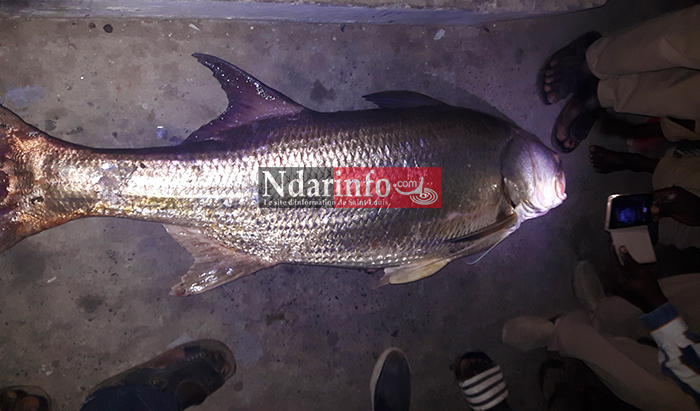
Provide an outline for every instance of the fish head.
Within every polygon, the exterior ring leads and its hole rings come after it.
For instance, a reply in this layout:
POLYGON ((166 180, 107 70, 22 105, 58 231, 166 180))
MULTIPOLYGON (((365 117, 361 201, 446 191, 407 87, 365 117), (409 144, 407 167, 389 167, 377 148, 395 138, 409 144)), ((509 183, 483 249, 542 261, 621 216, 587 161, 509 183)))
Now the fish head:
POLYGON ((560 157, 557 153, 545 146, 535 137, 522 131, 507 143, 501 161, 501 172, 503 180, 505 194, 510 200, 521 220, 533 218, 544 214, 561 204, 566 198, 565 190, 566 186, 565 177, 560 157))

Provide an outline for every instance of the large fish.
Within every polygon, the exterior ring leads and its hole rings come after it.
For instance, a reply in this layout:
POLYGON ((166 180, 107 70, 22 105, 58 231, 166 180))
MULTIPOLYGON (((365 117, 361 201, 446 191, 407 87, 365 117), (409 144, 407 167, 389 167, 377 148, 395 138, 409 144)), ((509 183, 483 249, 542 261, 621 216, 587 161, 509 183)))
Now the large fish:
POLYGON ((9 110, 0 106, 0 251, 6 250, 25 237, 80 217, 109 216, 164 223, 172 236, 193 255, 194 263, 171 292, 177 295, 196 294, 278 263, 288 263, 386 269, 380 284, 410 282, 434 274, 453 259, 470 256, 470 263, 477 260, 528 219, 542 215, 565 200, 565 180, 559 157, 528 132, 509 122, 472 110, 450 106, 420 94, 407 92, 382 92, 365 97, 380 109, 326 113, 308 110, 224 60, 198 53, 193 56, 211 70, 230 100, 226 112, 194 132, 179 146, 142 149, 101 149, 79 146, 52 137, 25 123, 9 110), (259 207, 258 172, 263 167, 440 167, 442 172, 441 208, 269 208, 259 207))

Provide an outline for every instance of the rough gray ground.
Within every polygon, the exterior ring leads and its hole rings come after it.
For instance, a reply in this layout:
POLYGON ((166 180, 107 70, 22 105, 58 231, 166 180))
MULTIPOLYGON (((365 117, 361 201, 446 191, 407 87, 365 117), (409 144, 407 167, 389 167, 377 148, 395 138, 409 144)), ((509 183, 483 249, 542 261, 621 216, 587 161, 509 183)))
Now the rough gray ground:
POLYGON ((312 23, 358 23, 437 24, 462 25, 526 18, 577 11, 603 5, 607 0, 514 0, 504 1, 482 0, 186 0, 92 0, 88 2, 81 0, 23 0, 0 2, 0 18, 20 15, 35 18, 80 18, 85 16, 111 18, 129 17, 136 18, 148 17, 157 18, 235 19, 289 21, 312 23))
MULTIPOLYGON (((544 217, 529 221, 474 267, 457 260, 435 276, 416 283, 372 290, 368 287, 380 274, 321 267, 279 266, 192 298, 174 298, 167 291, 188 268, 192 258, 159 225, 107 218, 78 220, 29 238, 0 256, 0 385, 32 384, 44 387, 54 398, 58 410, 76 410, 91 387, 109 376, 148 359, 172 345, 194 338, 217 338, 233 348, 239 366, 237 374, 198 410, 360 410, 369 408, 369 374, 378 355, 391 345, 405 349, 413 369, 413 409, 466 409, 447 366, 465 350, 484 349, 504 368, 513 407, 519 410, 541 409, 536 373, 546 351, 520 353, 500 343, 500 327, 509 318, 523 314, 554 316, 577 306, 570 289, 570 275, 578 259, 592 259, 597 265, 608 259, 607 235, 603 230, 605 199, 611 193, 650 190, 650 177, 625 172, 609 176, 596 175, 588 165, 585 147, 565 156, 569 199, 544 217)), ((321 111, 370 107, 359 96, 386 89, 412 89, 456 105, 492 106, 549 144, 550 129, 562 105, 542 106, 534 91, 534 79, 543 58, 590 28, 607 33, 669 10, 669 3, 612 0, 603 8, 576 14, 471 27, 447 27, 439 39, 442 27, 302 24, 253 22, 124 20, 0 20, 0 94, 8 107, 31 123, 71 142, 102 147, 141 147, 172 143, 156 137, 156 126, 164 126, 175 141, 219 114, 227 103, 209 71, 188 55, 194 52, 209 53, 231 61, 302 104, 321 111)))

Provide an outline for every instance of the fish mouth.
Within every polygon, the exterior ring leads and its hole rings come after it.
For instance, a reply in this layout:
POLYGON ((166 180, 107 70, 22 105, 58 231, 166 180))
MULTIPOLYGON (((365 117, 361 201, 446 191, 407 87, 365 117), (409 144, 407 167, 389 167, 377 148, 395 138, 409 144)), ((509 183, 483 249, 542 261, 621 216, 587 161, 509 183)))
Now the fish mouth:
POLYGON ((566 179, 563 171, 560 171, 555 179, 554 186, 555 184, 555 193, 556 197, 560 200, 560 203, 564 201, 567 197, 565 190, 566 188, 566 179))

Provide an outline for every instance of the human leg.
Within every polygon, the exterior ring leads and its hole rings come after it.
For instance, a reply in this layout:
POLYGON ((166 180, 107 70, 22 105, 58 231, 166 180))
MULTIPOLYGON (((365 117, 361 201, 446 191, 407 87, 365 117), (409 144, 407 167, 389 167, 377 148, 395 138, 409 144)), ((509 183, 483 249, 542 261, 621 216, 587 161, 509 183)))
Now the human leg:
POLYGON ((700 195, 700 157, 687 157, 679 158, 671 156, 667 156, 659 160, 652 177, 652 185, 655 190, 675 186, 682 187, 696 195, 700 195))
POLYGON ((665 117, 660 119, 659 125, 664 136, 669 142, 690 141, 696 141, 700 140, 700 121, 680 120, 665 117))
POLYGON ((555 324, 556 332, 555 340, 550 344, 549 349, 558 351, 560 355, 580 359, 586 363, 609 389, 622 400, 643 410, 697 410, 692 398, 684 394, 672 380, 661 373, 658 361, 658 349, 640 344, 628 338, 604 335, 595 329, 590 317, 584 310, 578 310, 559 318, 555 324))
POLYGON ((700 43, 696 42, 700 35, 700 6, 694 6, 689 8, 665 15, 645 22, 634 28, 615 35, 608 35, 596 41, 586 50, 586 59, 589 69, 600 81, 598 85, 598 99, 603 107, 612 107, 614 111, 661 117, 672 117, 695 120, 700 118, 700 92, 700 43))
POLYGON ((589 149, 589 160, 591 164, 597 172, 606 174, 617 171, 629 170, 630 171, 654 173, 660 161, 657 159, 650 158, 634 153, 615 152, 593 144, 589 149))
MULTIPOLYGON (((642 409, 696 409, 690 397, 682 393, 681 389, 661 372, 658 360, 658 349, 638 343, 636 339, 648 335, 639 322, 638 318, 643 312, 622 298, 613 296, 601 300, 595 313, 591 317, 580 311, 571 313, 559 319, 556 325, 556 337, 549 349, 556 349, 562 355, 580 359, 587 363, 613 392, 625 401, 642 409)), ((697 302, 697 296, 700 291, 700 274, 686 274, 660 279, 659 284, 663 292, 687 321, 690 327, 700 327, 700 306, 697 302)))
MULTIPOLYGON (((616 296, 602 298, 597 286, 593 284, 597 276, 581 262, 576 268, 573 280, 575 295, 588 310, 577 310, 557 318, 555 323, 533 317, 519 317, 508 321, 503 328, 503 341, 507 344, 522 348, 546 347, 552 351, 557 351, 561 356, 579 359, 585 362, 614 394, 624 401, 643 410, 697 410, 691 397, 684 394, 677 384, 663 374, 658 361, 659 349, 638 342, 639 337, 648 337, 638 318, 642 311, 625 300, 616 296)), ((700 273, 663 278, 659 283, 662 290, 672 303, 678 307, 690 324, 700 325, 700 306, 697 302, 697 296, 700 291, 700 273)))
POLYGON ((597 96, 601 106, 612 108, 617 112, 659 117, 671 117, 695 120, 700 118, 700 70, 696 70, 681 68, 673 68, 655 72, 646 72, 601 78, 597 86, 597 96))
POLYGON ((700 4, 682 10, 667 14, 651 20, 646 21, 635 27, 617 34, 604 36, 591 45, 586 52, 586 60, 592 73, 600 79, 624 75, 658 71, 676 68, 684 68, 696 70, 700 70, 700 45, 697 41, 700 36, 700 4))

